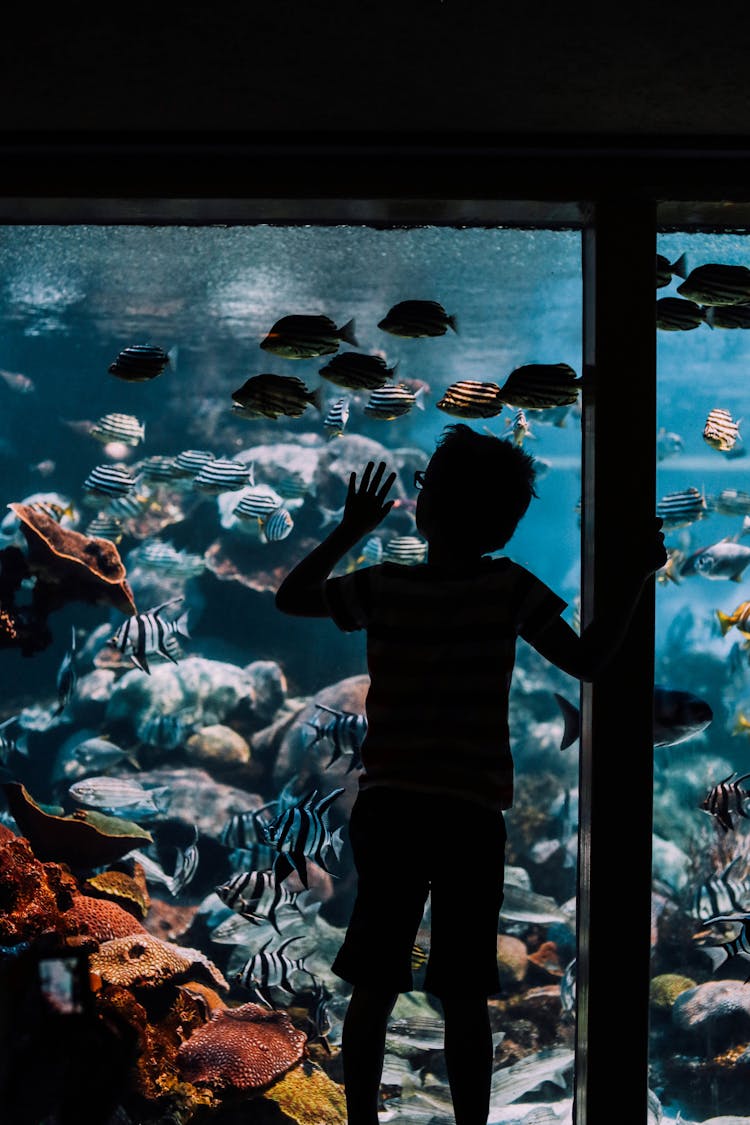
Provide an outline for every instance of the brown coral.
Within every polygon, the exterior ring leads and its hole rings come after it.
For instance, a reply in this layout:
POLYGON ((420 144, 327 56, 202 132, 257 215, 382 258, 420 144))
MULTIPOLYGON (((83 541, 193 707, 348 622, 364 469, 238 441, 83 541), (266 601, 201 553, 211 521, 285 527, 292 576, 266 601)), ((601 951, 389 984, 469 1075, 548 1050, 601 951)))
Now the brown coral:
POLYGON ((126 910, 142 919, 148 912, 151 902, 143 869, 139 864, 133 864, 133 874, 118 870, 109 870, 98 873, 87 880, 85 886, 86 893, 90 893, 94 896, 113 900, 126 910))
POLYGON ((27 840, 19 836, 0 842, 0 945, 10 946, 25 941, 32 941, 45 931, 58 931, 60 913, 71 907, 77 888, 74 878, 56 863, 42 863, 33 853, 27 840))
POLYGON ((306 1035, 294 1026, 286 1012, 279 1010, 270 1010, 251 1002, 239 1007, 215 1012, 209 1022, 197 1029, 179 1049, 177 1060, 183 1079, 197 1085, 207 1085, 214 1089, 257 1090, 267 1086, 279 1078, 303 1057, 306 1035))
POLYGON ((64 913, 61 920, 71 938, 79 939, 68 944, 87 944, 87 939, 97 944, 137 933, 146 933, 145 929, 133 915, 113 901, 95 898, 84 894, 76 894, 69 910, 64 913))
POLYGON ((276 1102, 287 1117, 299 1125, 318 1125, 321 1121, 329 1125, 346 1125, 346 1108, 344 1088, 335 1082, 321 1069, 307 1065, 297 1067, 285 1075, 266 1096, 276 1102))
POLYGON ((90 964, 91 970, 99 975, 104 983, 127 988, 153 988, 179 977, 198 975, 207 975, 211 983, 221 988, 229 988, 228 983, 220 971, 201 951, 166 942, 144 931, 135 935, 111 939, 103 943, 97 952, 91 955, 90 964))

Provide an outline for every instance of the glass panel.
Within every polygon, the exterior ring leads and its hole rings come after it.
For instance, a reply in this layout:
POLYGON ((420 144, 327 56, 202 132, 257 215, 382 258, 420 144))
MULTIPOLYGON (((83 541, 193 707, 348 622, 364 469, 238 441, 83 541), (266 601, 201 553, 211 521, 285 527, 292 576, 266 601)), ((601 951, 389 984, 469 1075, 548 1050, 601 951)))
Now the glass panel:
POLYGON ((651 992, 650 1085, 667 1118, 690 1122, 745 1120, 748 1112, 746 1072, 750 1036, 745 925, 750 898, 748 859, 750 840, 744 807, 748 765, 748 579, 745 572, 750 556, 750 480, 744 431, 750 414, 747 362, 750 355, 750 256, 747 237, 733 234, 671 233, 658 238, 662 287, 657 289, 658 436, 657 498, 665 523, 669 563, 657 577, 652 966, 651 992))
MULTIPOLYGON (((355 874, 345 830, 357 787, 367 674, 364 635, 339 632, 330 620, 282 616, 272 598, 283 576, 336 524, 351 471, 382 457, 397 470, 396 503, 383 524, 336 567, 340 575, 389 557, 411 566, 424 558, 425 543, 416 533, 414 472, 424 468, 444 427, 459 420, 436 405, 456 380, 503 383, 522 364, 566 364, 581 375, 580 232, 470 228, 18 226, 0 233, 1 449, 4 502, 21 503, 2 520, 2 751, 6 778, 1 847, 13 832, 29 837, 38 857, 19 849, 15 909, 0 908, 2 967, 49 929, 85 927, 99 941, 135 931, 119 969, 112 956, 94 956, 97 1009, 149 1028, 133 1089, 111 1094, 124 1103, 122 1122, 162 1119, 171 1098, 185 1121, 202 1096, 188 1078, 214 1089, 260 1080, 251 1066, 218 1076, 186 1048, 177 1058, 171 1026, 188 1038, 217 1008, 257 1002, 285 1011, 297 1033, 280 1024, 294 1054, 306 1042, 328 1121, 342 1120, 340 1037, 350 987, 330 971, 353 904, 355 874), (324 848, 266 890, 253 872, 269 872, 290 844, 264 840, 262 828, 314 793, 332 797, 324 848), (329 354, 296 359, 258 347, 281 317, 295 314, 328 316, 329 354), (449 318, 435 338, 405 338, 378 327, 391 307, 404 300, 438 300, 449 318), (275 419, 233 408, 233 394, 262 372, 284 378, 286 413, 275 419), (374 367, 412 394, 402 416, 383 418, 365 410, 374 367), (37 867, 40 888, 62 878, 79 897, 63 923, 51 892, 40 890, 32 910, 27 873, 40 861, 68 863, 71 875, 37 867), (163 943, 159 973, 174 974, 180 954, 194 964, 178 974, 204 982, 170 990, 147 975, 157 956, 144 930, 163 943), (345 386, 320 369, 352 350, 372 358, 345 386), (144 620, 135 629, 129 590, 144 620)), ((515 806, 509 814, 506 889, 497 942, 502 992, 490 1000, 495 1052, 491 1122, 522 1121, 543 1105, 547 1122, 570 1115, 573 1086, 578 686, 519 641, 509 717, 517 771, 515 806)), ((502 410, 467 424, 520 444, 538 459, 538 495, 506 552, 568 600, 567 618, 575 623, 579 589, 580 405, 502 410)), ((428 901, 413 953, 414 988, 400 996, 390 1022, 381 1091, 384 1121, 450 1117, 439 1002, 421 990, 430 940, 428 901)), ((454 982, 471 990, 472 934, 468 929, 454 982)), ((476 865, 471 839, 456 839, 446 818, 445 846, 476 865)), ((284 1070, 287 1056, 267 1037, 273 1075, 284 1070)), ((55 1090, 40 1091, 39 1120, 52 1112, 55 1090)), ((268 1097, 313 1097, 287 1083, 268 1097)))

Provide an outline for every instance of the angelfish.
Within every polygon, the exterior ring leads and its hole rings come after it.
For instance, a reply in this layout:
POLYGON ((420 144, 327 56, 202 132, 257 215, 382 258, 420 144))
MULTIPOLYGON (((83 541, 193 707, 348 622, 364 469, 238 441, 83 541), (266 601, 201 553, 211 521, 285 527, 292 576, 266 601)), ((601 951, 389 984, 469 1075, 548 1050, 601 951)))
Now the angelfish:
POLYGON ((178 662, 175 655, 179 650, 178 635, 189 638, 187 630, 187 610, 177 621, 165 622, 160 615, 162 610, 171 605, 185 600, 181 595, 163 603, 142 614, 136 614, 128 618, 119 628, 108 643, 130 657, 137 668, 149 674, 148 656, 159 654, 174 663, 178 662))
POLYGON ((71 646, 63 658, 57 676, 57 683, 58 703, 53 713, 56 717, 62 713, 70 701, 74 693, 77 680, 77 676, 75 664, 76 646, 76 638, 75 627, 71 626, 71 646))

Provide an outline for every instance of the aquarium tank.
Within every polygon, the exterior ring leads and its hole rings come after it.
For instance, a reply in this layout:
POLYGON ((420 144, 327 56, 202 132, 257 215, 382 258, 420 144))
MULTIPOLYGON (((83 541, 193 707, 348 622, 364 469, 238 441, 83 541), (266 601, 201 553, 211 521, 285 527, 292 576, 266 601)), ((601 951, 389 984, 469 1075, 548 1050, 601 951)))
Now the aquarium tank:
MULTIPOLYGON (((0 965, 6 997, 0 1077, 9 1122, 73 1121, 83 1104, 104 1123, 275 1121, 345 1123, 340 1031, 351 987, 330 972, 353 904, 356 878, 345 830, 358 785, 368 679, 363 633, 342 634, 329 619, 285 617, 273 601, 281 580, 340 519, 350 474, 382 459, 396 475, 389 515, 335 569, 341 575, 386 559, 406 567, 424 565, 426 545, 415 527, 416 482, 446 426, 459 421, 522 447, 537 460, 537 496, 503 553, 534 572, 566 601, 565 619, 580 628, 582 284, 580 230, 489 227, 254 224, 245 226, 9 225, 0 229, 0 561, 0 765, 0 965), (498 393, 523 368, 552 368, 575 380, 576 391, 562 403, 498 393), (302 824, 317 831, 317 848, 304 847, 302 824)), ((749 419, 741 332, 701 325, 660 336, 661 491, 695 487, 705 502, 693 521, 669 531, 673 573, 659 586, 659 683, 692 691, 712 706, 713 722, 678 746, 657 747, 653 1063, 656 1092, 671 1104, 687 1083, 695 1090, 684 1119, 707 1119, 733 1041, 728 1032, 710 1059, 681 1045, 708 1032, 689 1011, 675 1023, 680 990, 734 988, 731 1003, 748 1012, 740 979, 716 980, 705 951, 722 933, 705 912, 724 912, 722 893, 740 896, 748 840, 735 796, 731 830, 699 808, 706 787, 743 772, 750 717, 741 579, 745 523, 741 437, 726 451, 707 447, 700 432, 713 407, 749 419), (736 574, 684 571, 695 550, 724 542, 716 567, 739 554, 736 574)), ((509 710, 517 788, 508 826, 506 887, 496 942, 502 991, 489 999, 494 1054, 491 1123, 571 1121, 574 1085, 579 685, 519 640, 509 710)), ((389 1022, 380 1094, 381 1120, 407 1123, 453 1120, 443 1055, 441 1004, 421 987, 430 938, 428 899, 412 955, 413 990, 400 995, 389 1022)), ((709 259, 719 248, 670 235, 659 248, 671 258, 709 259)), ((473 863, 472 840, 456 838, 447 819, 444 840, 473 863)), ((472 973, 472 934, 467 932, 456 984, 472 973)), ((740 241, 721 241, 722 261, 742 257, 740 241)))

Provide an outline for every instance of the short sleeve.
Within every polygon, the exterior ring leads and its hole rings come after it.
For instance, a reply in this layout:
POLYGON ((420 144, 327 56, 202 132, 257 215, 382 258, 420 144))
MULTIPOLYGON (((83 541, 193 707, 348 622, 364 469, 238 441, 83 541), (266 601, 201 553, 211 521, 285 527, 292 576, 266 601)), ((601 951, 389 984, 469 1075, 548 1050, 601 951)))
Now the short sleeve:
POLYGON ((369 624, 372 599, 372 587, 373 573, 377 567, 366 567, 343 576, 330 579, 325 583, 324 593, 329 609, 331 617, 338 628, 345 632, 350 632, 365 628, 369 624))
POLYGON ((533 574, 520 567, 518 598, 516 605, 516 630, 526 641, 532 641, 534 637, 563 612, 568 604, 533 574))

